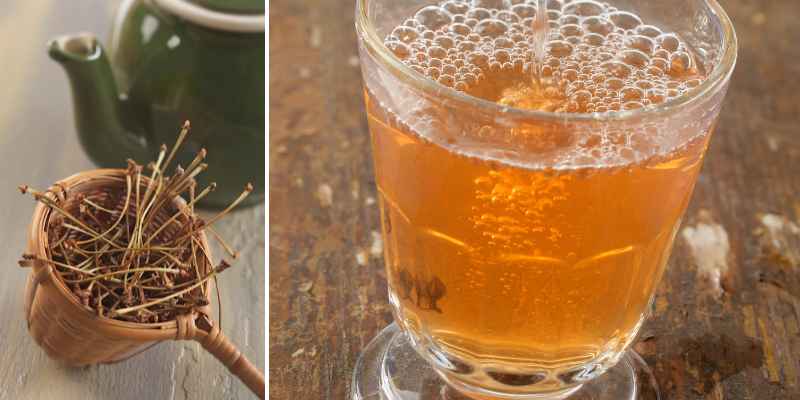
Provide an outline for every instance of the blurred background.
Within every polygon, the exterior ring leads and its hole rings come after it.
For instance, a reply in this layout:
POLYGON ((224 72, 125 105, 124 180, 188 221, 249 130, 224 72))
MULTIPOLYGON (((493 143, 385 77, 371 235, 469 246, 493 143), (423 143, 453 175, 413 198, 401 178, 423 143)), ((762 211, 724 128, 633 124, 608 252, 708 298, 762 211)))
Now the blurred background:
MULTIPOLYGON (((653 369, 665 399, 794 399, 800 397, 800 212, 800 135, 797 125, 800 108, 800 19, 800 2, 788 0, 767 1, 720 0, 732 19, 739 38, 739 57, 719 123, 682 227, 709 231, 711 240, 698 246, 679 233, 667 271, 656 295, 653 316, 646 324, 635 348, 653 369), (712 268, 723 268, 721 292, 702 278, 696 251, 721 254, 712 268)), ((353 367, 361 350, 391 319, 383 267, 381 236, 353 18, 354 0, 273 0, 270 13, 270 394, 277 399, 346 399, 353 367)))
MULTIPOLYGON (((22 303, 24 286, 29 270, 18 267, 17 262, 24 250, 28 226, 35 203, 30 197, 20 195, 16 187, 23 183, 43 189, 60 179, 77 172, 95 168, 79 143, 76 133, 70 84, 61 66, 48 57, 46 42, 59 35, 80 32, 92 32, 106 45, 119 6, 130 1, 83 0, 77 1, 36 0, 4 2, 0 14, 0 133, 0 215, 3 227, 0 231, 0 264, 4 265, 0 288, 0 399, 251 399, 253 394, 195 342, 163 343, 123 363, 75 369, 63 366, 47 357, 28 334, 22 303)), ((264 327, 265 244, 264 233, 265 209, 263 203, 239 210, 220 222, 219 230, 241 254, 234 267, 219 279, 223 307, 222 330, 255 365, 264 370, 264 327)), ((213 243, 215 255, 223 255, 222 249, 213 243)), ((175 122, 175 135, 182 120, 175 122)), ((237 184, 233 190, 238 193, 242 188, 237 184)), ((213 152, 209 161, 214 169, 213 152)))

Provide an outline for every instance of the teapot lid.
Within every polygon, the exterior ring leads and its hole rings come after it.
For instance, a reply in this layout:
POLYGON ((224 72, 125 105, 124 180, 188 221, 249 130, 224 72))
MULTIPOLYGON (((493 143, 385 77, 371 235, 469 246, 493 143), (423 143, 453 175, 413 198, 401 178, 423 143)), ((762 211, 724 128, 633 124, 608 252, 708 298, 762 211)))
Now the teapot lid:
POLYGON ((194 3, 209 9, 222 12, 237 14, 265 14, 265 0, 190 0, 194 3))
POLYGON ((265 29, 265 6, 263 2, 251 0, 150 0, 155 6, 190 22, 214 29, 226 31, 245 33, 263 33, 265 29))

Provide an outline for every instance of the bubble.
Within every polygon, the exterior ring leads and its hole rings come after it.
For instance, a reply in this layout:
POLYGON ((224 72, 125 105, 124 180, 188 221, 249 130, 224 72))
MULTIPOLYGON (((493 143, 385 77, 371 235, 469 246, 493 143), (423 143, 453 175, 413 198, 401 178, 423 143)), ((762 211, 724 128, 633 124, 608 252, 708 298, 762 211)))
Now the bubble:
POLYGON ((452 22, 452 15, 448 12, 441 8, 436 6, 428 6, 419 10, 415 15, 414 19, 421 25, 432 31, 436 30, 452 22))
POLYGON ((651 38, 655 38, 662 34, 662 31, 658 27, 651 25, 640 25, 635 29, 635 33, 639 35, 645 36, 651 38))
POLYGON ((633 36, 625 37, 625 45, 630 48, 638 50, 647 55, 651 55, 655 48, 655 42, 650 38, 646 36, 638 35, 633 36))
POLYGON ((578 77, 578 73, 576 70, 572 69, 566 69, 561 73, 562 78, 568 81, 575 81, 578 77))
POLYGON ((660 57, 653 57, 650 61, 650 65, 653 67, 658 69, 663 73, 668 71, 670 67, 668 66, 670 65, 668 60, 660 57))
POLYGON ((608 19, 600 17, 596 17, 592 16, 594 17, 589 17, 583 20, 581 24, 584 29, 589 32, 595 33, 600 35, 605 36, 612 32, 614 28, 612 23, 608 19))
POLYGON ((624 88, 620 92, 620 96, 623 101, 636 101, 641 100, 644 96, 644 92, 642 89, 635 87, 631 87, 629 86, 624 88))
POLYGON ((658 104, 664 102, 666 95, 664 91, 663 90, 655 89, 651 89, 647 91, 647 99, 653 104, 658 104))
POLYGON ((464 3, 455 1, 446 1, 441 7, 445 10, 454 15, 459 14, 465 14, 469 10, 470 6, 464 3))
POLYGON ((557 58, 552 57, 548 57, 545 61, 545 64, 550 67, 555 69, 556 68, 560 67, 562 61, 557 58))
POLYGON ((703 82, 699 79, 690 79, 685 82, 685 86, 688 88, 694 88, 700 85, 703 82))
POLYGON ((415 41, 419 37, 419 33, 416 29, 406 26, 401 25, 396 28, 392 31, 392 35, 405 44, 409 44, 415 41))
POLYGON ((643 67, 648 64, 649 58, 646 54, 638 50, 629 49, 622 52, 619 59, 629 66, 643 67))
POLYGON ((449 26, 449 31, 455 34, 463 35, 465 36, 470 34, 471 33, 471 29, 468 25, 460 23, 455 23, 449 26))
POLYGON ((607 61, 613 59, 614 57, 612 54, 604 51, 605 52, 601 52, 597 53, 596 57, 598 61, 607 61))
POLYGON ((463 23, 468 26, 470 27, 474 27, 479 21, 477 19, 471 18, 466 18, 463 23))
POLYGON ((605 79, 605 87, 611 90, 618 90, 624 87, 624 81, 618 78, 609 78, 605 79))
POLYGON ((549 9, 555 9, 559 10, 563 8, 563 2, 560 0, 548 0, 546 4, 546 8, 549 9))
POLYGON ((475 74, 467 72, 469 73, 463 73, 462 77, 465 83, 470 86, 475 85, 477 82, 477 77, 475 74))
POLYGON ((443 59, 447 57, 447 53, 446 50, 438 46, 433 46, 429 47, 427 52, 429 57, 433 59, 443 59))
POLYGON ((592 95, 589 91, 585 90, 578 90, 572 95, 572 99, 580 105, 585 105, 591 101, 592 95))
POLYGON ((497 49, 510 49, 514 47, 514 42, 508 38, 506 37, 501 37, 503 36, 496 38, 494 41, 494 47, 497 49))
POLYGON ((455 83, 455 79, 453 75, 442 74, 442 75, 438 77, 437 81, 441 84, 449 87, 453 87, 455 83))
POLYGON ((655 77, 659 77, 663 75, 664 74, 664 70, 654 66, 649 66, 651 67, 647 67, 646 71, 647 75, 649 75, 655 77))
POLYGON ((464 92, 465 91, 469 88, 468 87, 466 83, 462 81, 458 81, 454 86, 454 89, 464 92))
POLYGON ((426 71, 426 75, 432 79, 435 80, 441 75, 441 71, 439 68, 433 67, 429 67, 426 71))
POLYGON ((530 17, 534 17, 536 13, 536 9, 534 6, 527 4, 518 4, 511 7, 511 11, 515 13, 519 18, 524 19, 530 17))
POLYGON ((504 34, 508 31, 508 25, 502 21, 495 19, 487 19, 478 23, 474 28, 474 32, 478 34, 483 37, 496 38, 504 34))
POLYGON ((606 89, 605 89, 601 87, 594 87, 593 89, 594 96, 595 96, 599 99, 596 101, 599 101, 606 96, 607 92, 606 89))
POLYGON ((386 42, 385 46, 397 57, 402 60, 407 58, 411 53, 410 48, 405 44, 399 41, 386 42))
POLYGON ((491 14, 488 9, 482 8, 474 8, 467 12, 466 17, 468 18, 467 21, 470 19, 474 19, 478 21, 478 22, 486 19, 491 18, 491 14))
POLYGON ((498 50, 493 53, 494 58, 497 62, 504 63, 509 62, 511 59, 510 54, 505 50, 498 50))
POLYGON ((468 56, 467 61, 471 64, 477 66, 478 68, 482 68, 488 66, 488 62, 489 58, 486 54, 482 53, 473 53, 468 56))
POLYGON ((621 62, 617 61, 607 61, 600 66, 609 74, 618 78, 625 78, 630 75, 631 71, 631 67, 621 62))
POLYGON ((562 25, 560 29, 560 34, 566 37, 570 37, 579 36, 583 35, 583 29, 579 25, 573 24, 568 24, 566 25, 562 25))
POLYGON ((605 37, 601 35, 594 33, 588 33, 583 36, 583 42, 588 44, 592 46, 602 46, 605 42, 605 37))
POLYGON ((508 0, 472 0, 472 7, 474 8, 497 9, 501 9, 505 10, 511 7, 511 2, 508 0))
POLYGON ((571 24, 576 25, 581 23, 581 19, 576 15, 567 15, 561 14, 561 16, 558 20, 558 24, 561 25, 569 25, 571 24))
POLYGON ((556 21, 560 18, 561 14, 560 10, 550 9, 547 12, 547 16, 549 21, 558 23, 556 21))
POLYGON ((647 80, 640 80, 636 82, 636 86, 641 89, 645 90, 650 89, 654 87, 654 85, 651 81, 647 80))
POLYGON ((495 18, 510 24, 516 23, 520 21, 520 18, 514 13, 510 11, 504 10, 499 12, 498 12, 495 18))
POLYGON ((463 23, 466 18, 463 16, 465 15, 457 14, 453 16, 453 22, 458 23, 463 23))
POLYGON ((659 46, 661 48, 669 52, 674 52, 678 50, 680 44, 680 40, 673 34, 664 34, 656 37, 656 42, 659 46))
POLYGON ((624 29, 632 29, 638 26, 642 23, 641 19, 636 15, 629 12, 621 11, 617 11, 608 14, 609 19, 618 27, 624 29))
POLYGON ((565 57, 571 54, 573 50, 573 46, 569 43, 564 41, 560 41, 556 40, 557 41, 550 41, 547 45, 547 50, 550 55, 557 57, 565 57))
POLYGON ((625 103, 624 102, 623 108, 626 110, 633 110, 643 108, 644 106, 641 102, 637 101, 630 101, 625 103))
POLYGON ((688 53, 681 51, 673 53, 670 57, 670 72, 673 74, 682 74, 687 72, 692 66, 692 61, 691 57, 688 53))
MULTIPOLYGON (((435 37, 435 33, 431 30, 426 30, 422 32, 422 38, 427 39, 432 39, 435 37)), ((425 44, 426 46, 431 44, 432 43, 426 42, 425 44)))
POLYGON ((584 0, 582 1, 576 1, 566 5, 561 12, 564 14, 573 14, 579 16, 586 17, 591 16, 595 16, 599 15, 604 12, 604 6, 601 4, 591 0, 584 0))
POLYGON ((444 36, 438 36, 433 39, 433 44, 446 50, 455 50, 454 48, 455 42, 452 37, 444 36))

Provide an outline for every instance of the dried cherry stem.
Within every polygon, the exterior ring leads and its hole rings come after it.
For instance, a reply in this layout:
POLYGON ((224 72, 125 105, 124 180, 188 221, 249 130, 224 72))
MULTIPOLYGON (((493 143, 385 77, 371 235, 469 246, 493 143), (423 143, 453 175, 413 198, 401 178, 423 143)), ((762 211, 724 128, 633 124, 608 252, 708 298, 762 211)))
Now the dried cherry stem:
POLYGON ((253 191, 253 187, 251 183, 247 183, 243 191, 230 205, 213 217, 206 222, 204 222, 200 228, 196 229, 193 227, 185 234, 177 239, 177 241, 181 241, 212 225, 214 223, 229 213, 240 203, 253 191))
POLYGON ((210 232, 215 239, 221 246, 233 259, 237 259, 239 257, 239 253, 232 249, 232 248, 224 239, 214 228, 209 226, 204 227, 210 232))
MULTIPOLYGON (((180 210, 174 214, 167 220, 154 232, 150 236, 145 244, 148 244, 155 238, 168 226, 172 223, 176 221, 181 215, 186 215, 183 210, 180 210)), ((210 193, 214 191, 216 187, 216 183, 212 182, 209 186, 204 189, 198 196, 198 197, 190 201, 186 206, 194 206, 195 203, 210 193)))
POLYGON ((101 211, 103 211, 112 215, 116 213, 116 212, 117 211, 108 209, 97 204, 87 198, 86 198, 81 201, 101 211))
POLYGON ((46 259, 32 255, 23 255, 23 261, 36 261, 58 266, 83 274, 92 274, 92 273, 74 266, 56 261, 46 259))
POLYGON ((135 306, 121 309, 114 311, 115 315, 127 314, 127 313, 141 309, 150 307, 154 305, 161 304, 173 298, 175 298, 191 291, 206 283, 212 276, 216 275, 217 271, 213 271, 206 275, 203 279, 187 288, 179 291, 167 296, 145 303, 135 306))
POLYGON ((166 170, 173 159, 175 155, 177 150, 181 145, 185 139, 191 127, 190 121, 186 120, 183 124, 178 136, 177 140, 172 149, 164 164, 164 170, 166 170))
POLYGON ((80 220, 61 208, 58 204, 41 192, 32 189, 26 185, 23 185, 19 187, 22 194, 31 193, 35 200, 41 202, 52 209, 56 211, 61 215, 74 222, 82 228, 86 230, 88 234, 94 236, 99 234, 92 229, 93 228, 87 226, 80 220))
POLYGON ((126 191, 125 202, 122 210, 119 217, 107 230, 102 233, 96 238, 90 239, 86 241, 82 242, 78 242, 79 244, 88 243, 102 238, 117 227, 125 216, 127 215, 127 211, 130 204, 131 186, 131 177, 128 175, 126 175, 126 191))

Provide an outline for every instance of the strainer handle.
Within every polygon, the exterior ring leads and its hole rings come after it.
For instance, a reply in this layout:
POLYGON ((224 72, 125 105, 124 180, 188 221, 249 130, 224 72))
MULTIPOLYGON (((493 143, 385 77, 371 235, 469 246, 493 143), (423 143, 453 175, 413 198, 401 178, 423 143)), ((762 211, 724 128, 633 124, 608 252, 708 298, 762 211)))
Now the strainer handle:
POLYGON ((265 379, 262 372, 246 358, 215 325, 208 334, 196 337, 196 340, 210 353, 221 362, 235 375, 252 391, 263 400, 265 397, 265 379))

